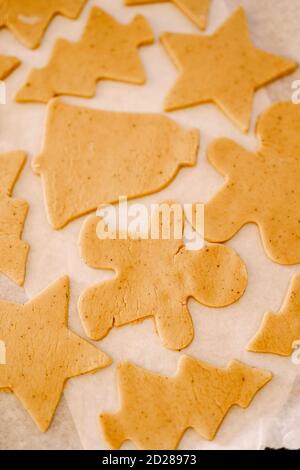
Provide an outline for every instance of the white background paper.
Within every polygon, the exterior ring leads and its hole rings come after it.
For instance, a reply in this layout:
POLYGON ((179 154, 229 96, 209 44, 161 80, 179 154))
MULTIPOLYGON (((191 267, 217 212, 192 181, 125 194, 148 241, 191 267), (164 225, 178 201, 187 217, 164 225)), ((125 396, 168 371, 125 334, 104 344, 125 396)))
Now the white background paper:
MULTIPOLYGON (((180 449, 261 449, 266 445, 300 447, 300 435, 296 417, 300 415, 299 383, 294 380, 300 369, 287 358, 245 352, 245 347, 258 328, 265 311, 278 311, 292 275, 300 272, 299 266, 287 267, 274 264, 265 256, 257 228, 253 225, 247 225, 227 244, 236 250, 246 263, 249 277, 249 285, 243 298, 232 306, 222 309, 207 308, 193 301, 189 302, 195 329, 195 338, 190 347, 180 353, 169 351, 163 348, 154 328, 152 320, 112 330, 106 338, 96 344, 114 359, 112 366, 94 375, 83 376, 69 381, 65 391, 65 400, 73 418, 78 436, 74 433, 68 412, 59 410, 49 434, 38 437, 29 417, 21 446, 18 432, 10 432, 10 439, 6 438, 8 422, 21 432, 26 418, 12 397, 0 396, 0 406, 6 413, 5 427, 0 425, 0 448, 36 447, 41 448, 64 447, 82 447, 88 449, 106 449, 98 421, 99 412, 117 410, 119 405, 115 369, 117 362, 127 360, 162 374, 174 374, 180 354, 189 354, 219 366, 225 366, 228 361, 235 358, 254 366, 265 368, 273 372, 274 378, 257 396, 249 408, 245 410, 235 407, 230 411, 213 442, 204 441, 192 430, 187 431, 180 444, 180 449), (73 437, 77 444, 72 445, 73 437)), ((158 40, 160 33, 168 31, 200 34, 197 28, 173 6, 166 3, 128 8, 124 6, 122 0, 90 0, 78 21, 70 21, 58 16, 51 25, 40 48, 32 52, 19 45, 9 31, 0 31, 0 53, 15 55, 22 59, 23 64, 7 81, 7 104, 0 107, 0 152, 21 149, 28 153, 28 162, 15 188, 14 196, 26 199, 30 206, 23 237, 31 244, 24 292, 6 279, 0 279, 0 293, 4 298, 21 302, 35 295, 60 276, 68 273, 71 280, 70 326, 84 337, 76 307, 77 298, 86 287, 113 276, 112 272, 95 271, 84 265, 79 256, 78 236, 84 217, 70 224, 61 231, 53 231, 47 221, 40 178, 33 173, 29 162, 40 152, 46 111, 44 104, 16 104, 12 98, 24 82, 29 69, 46 65, 57 36, 75 41, 79 39, 92 5, 99 5, 121 22, 128 23, 136 13, 143 13, 153 29, 156 39, 155 45, 140 48, 140 56, 146 69, 147 83, 143 86, 128 85, 110 81, 98 83, 96 97, 92 100, 64 97, 64 101, 84 106, 115 111, 144 112, 162 112, 163 100, 177 76, 177 71, 158 40)), ((271 96, 279 97, 278 87, 257 92, 254 102, 251 131, 245 136, 213 105, 199 106, 167 115, 185 127, 198 127, 201 133, 201 146, 196 167, 182 170, 172 184, 158 194, 138 200, 148 203, 172 199, 185 203, 207 201, 222 185, 223 179, 206 160, 205 152, 207 144, 215 138, 225 136, 233 139, 248 149, 255 150, 258 145, 254 132, 257 117, 271 102, 271 96)), ((257 10, 263 1, 247 0, 246 4, 252 34, 257 31, 255 44, 262 47, 275 33, 267 16, 264 23, 255 22, 257 10)), ((229 15, 237 1, 213 0, 206 33, 212 33, 229 15)), ((295 43, 282 40, 276 43, 272 38, 268 51, 288 55, 297 61, 295 43)), ((278 38, 286 38, 289 33, 288 23, 294 16, 290 10, 282 18, 282 28, 288 31, 283 37, 278 29, 278 38)), ((271 0, 280 15, 284 4, 294 4, 295 11, 298 0, 271 0)), ((285 85, 285 94, 295 76, 282 81, 285 85)), ((123 448, 134 448, 133 443, 126 443, 123 448)))

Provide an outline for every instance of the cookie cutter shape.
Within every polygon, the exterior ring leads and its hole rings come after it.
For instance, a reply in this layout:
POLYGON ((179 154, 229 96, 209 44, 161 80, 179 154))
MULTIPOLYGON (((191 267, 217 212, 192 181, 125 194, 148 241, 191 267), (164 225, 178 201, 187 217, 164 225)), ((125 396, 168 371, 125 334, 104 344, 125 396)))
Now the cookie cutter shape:
POLYGON ((45 32, 50 22, 56 14, 60 14, 72 19, 77 18, 87 0, 0 0, 0 28, 6 27, 10 29, 17 39, 25 46, 33 49, 38 47, 45 32))
POLYGON ((16 101, 21 102, 38 102, 47 103, 52 97, 60 95, 71 95, 92 98, 95 94, 97 81, 105 79, 142 85, 145 81, 145 73, 137 49, 141 45, 153 44, 154 37, 149 25, 143 16, 138 16, 128 25, 121 24, 101 9, 95 7, 91 11, 87 25, 79 42, 70 42, 64 39, 58 39, 55 45, 49 63, 44 68, 32 70, 26 82, 16 95, 16 101))
POLYGON ((126 439, 133 440, 139 449, 170 450, 176 449, 184 432, 189 428, 193 428, 203 439, 212 440, 230 408, 234 405, 247 408, 257 392, 271 380, 272 374, 264 370, 250 367, 236 360, 230 361, 226 368, 218 368, 189 356, 181 356, 176 375, 169 377, 153 373, 129 363, 120 363, 118 370, 118 380, 121 403, 121 410, 114 414, 102 414, 99 418, 105 438, 111 449, 118 449, 126 439))
POLYGON ((228 139, 219 139, 212 143, 208 150, 208 159, 226 178, 226 182, 223 188, 205 205, 205 238, 212 242, 223 242, 229 239, 239 231, 242 226, 248 223, 254 223, 258 225, 266 254, 275 262, 288 265, 300 263, 300 212, 299 207, 300 189, 300 108, 296 105, 289 102, 281 102, 273 105, 260 116, 257 125, 257 134, 261 144, 259 150, 255 153, 247 151, 234 142, 228 139))
POLYGON ((282 307, 277 315, 270 312, 265 314, 259 330, 250 342, 247 350, 259 353, 270 353, 285 356, 291 355, 293 350, 293 343, 300 340, 300 275, 293 277, 287 294, 282 307))
POLYGON ((210 102, 217 104, 222 111, 244 132, 248 131, 251 115, 254 91, 274 80, 294 71, 297 66, 295 62, 263 51, 254 47, 250 39, 244 10, 240 7, 212 36, 166 33, 162 35, 161 41, 172 60, 180 71, 180 76, 166 98, 165 103, 165 110, 170 111, 210 102))
POLYGON ((42 177, 49 221, 55 229, 61 228, 73 219, 94 210, 102 204, 118 202, 120 196, 131 198, 143 196, 160 190, 172 181, 182 166, 193 166, 196 162, 199 143, 199 133, 196 129, 188 130, 183 129, 173 121, 161 115, 110 112, 72 106, 54 99, 49 105, 45 138, 42 152, 33 162, 34 170, 42 177))
POLYGON ((0 389, 13 392, 30 414, 41 431, 46 431, 51 422, 62 393, 65 383, 69 378, 96 371, 109 365, 111 361, 104 353, 67 328, 69 292, 69 282, 67 277, 63 277, 55 282, 31 301, 23 305, 0 300, 0 337, 6 347, 6 364, 0 365, 0 389))
POLYGON ((156 329, 165 347, 174 350, 181 350, 191 343, 194 333, 193 324, 187 304, 187 300, 192 297, 201 304, 212 307, 224 307, 237 301, 243 295, 247 282, 247 274, 245 265, 233 249, 221 245, 207 246, 197 251, 188 251, 184 245, 183 238, 157 239, 150 238, 144 239, 100 239, 97 234, 100 224, 106 225, 102 219, 91 215, 84 224, 80 237, 80 248, 82 260, 94 269, 113 269, 117 275, 115 279, 98 284, 85 290, 79 298, 78 307, 80 316, 88 336, 96 340, 103 338, 113 326, 120 326, 150 317, 154 317, 156 329))
POLYGON ((15 57, 6 56, 0 55, 0 80, 4 80, 5 79, 20 65, 20 60, 15 57))
POLYGON ((124 0, 126 5, 131 6, 145 4, 149 4, 166 2, 170 2, 177 6, 184 14, 202 30, 206 29, 206 23, 210 4, 210 0, 124 0))
POLYGON ((26 155, 22 152, 9 152, 0 154, 0 271, 19 285, 23 285, 24 281, 27 257, 29 249, 29 244, 21 239, 24 224, 28 210, 28 206, 27 202, 17 199, 11 197, 12 190, 25 163, 26 155))

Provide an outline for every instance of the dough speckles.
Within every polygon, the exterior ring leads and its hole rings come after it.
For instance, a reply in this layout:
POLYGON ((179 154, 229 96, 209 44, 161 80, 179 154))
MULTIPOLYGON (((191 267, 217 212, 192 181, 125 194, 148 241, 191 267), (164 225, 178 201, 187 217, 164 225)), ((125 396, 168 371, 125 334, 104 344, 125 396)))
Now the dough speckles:
POLYGON ((243 295, 247 282, 247 272, 244 264, 238 255, 230 248, 223 246, 208 246, 198 251, 187 251, 182 240, 172 239, 129 239, 125 240, 115 239, 100 240, 96 233, 98 223, 103 223, 99 217, 91 216, 86 222, 81 233, 80 242, 81 257, 90 266, 97 269, 113 269, 118 273, 114 280, 98 284, 86 290, 80 297, 78 306, 80 315, 88 336, 97 340, 103 338, 113 326, 119 326, 150 317, 154 318, 157 331, 165 347, 175 350, 180 350, 188 346, 193 338, 194 330, 187 304, 188 298, 192 297, 200 303, 212 307, 222 307, 232 304, 243 295))
POLYGON ((129 198, 137 197, 158 191, 171 182, 181 167, 195 165, 199 144, 199 133, 196 129, 187 130, 183 129, 173 121, 161 115, 110 112, 72 106, 55 99, 49 105, 45 137, 42 152, 33 162, 34 169, 42 177, 49 221, 55 229, 61 228, 73 219, 94 210, 102 204, 117 202, 120 196, 125 195, 129 198))
POLYGON ((258 137, 261 143, 260 149, 255 153, 251 153, 229 139, 219 139, 212 143, 208 150, 208 160, 227 178, 224 186, 205 207, 205 238, 212 242, 223 242, 231 238, 244 224, 253 222, 258 225, 266 253, 275 262, 288 265, 300 263, 300 213, 299 209, 300 187, 300 107, 289 102, 283 102, 274 105, 264 112, 258 121, 257 128, 258 137))
POLYGON ((79 42, 70 42, 64 39, 58 39, 55 45, 48 65, 41 69, 32 69, 25 84, 17 93, 16 100, 20 102, 40 102, 47 103, 52 97, 60 95, 70 95, 87 97, 92 98, 96 91, 96 82, 104 79, 143 85, 145 81, 145 72, 137 50, 139 46, 150 44, 154 41, 153 34, 147 22, 143 16, 136 16, 129 25, 124 25, 117 22, 110 15, 98 8, 92 8, 86 28, 79 42))
POLYGON ((294 71, 297 66, 295 62, 263 51, 254 47, 250 40, 244 9, 240 8, 211 36, 166 33, 162 35, 161 41, 176 66, 181 71, 180 76, 168 95, 165 102, 165 111, 171 111, 213 101, 242 131, 248 131, 251 114, 253 97, 255 91, 269 82, 294 71))
POLYGON ((39 46, 44 33, 53 17, 57 14, 61 14, 69 18, 74 19, 78 17, 82 8, 87 0, 0 0, 0 28, 6 27, 10 29, 17 39, 24 45, 29 48, 36 48, 39 46))
POLYGON ((21 239, 24 224, 28 210, 28 206, 27 202, 17 199, 11 197, 12 190, 25 163, 26 155, 22 152, 12 152, 0 154, 0 249, 0 271, 19 285, 23 285, 25 276, 26 261, 30 245, 21 239))
POLYGON ((183 356, 179 362, 178 370, 175 376, 168 377, 155 374, 129 363, 119 364, 118 377, 121 406, 120 411, 114 414, 103 413, 100 417, 100 421, 106 441, 111 449, 118 449, 126 439, 132 440, 140 449, 153 450, 171 450, 176 449, 184 432, 191 426, 203 439, 212 440, 230 408, 235 404, 243 408, 247 408, 257 392, 271 380, 272 374, 266 371, 250 367, 236 360, 231 361, 226 368, 218 368, 188 356, 183 356))
POLYGON ((50 424, 61 396, 65 383, 69 378, 90 372, 94 372, 109 365, 111 361, 105 354, 71 331, 67 327, 69 292, 69 282, 67 277, 63 277, 54 283, 35 298, 23 305, 0 300, 0 338, 6 345, 6 365, 0 365, 0 389, 13 392, 30 414, 41 431, 46 431, 50 424))

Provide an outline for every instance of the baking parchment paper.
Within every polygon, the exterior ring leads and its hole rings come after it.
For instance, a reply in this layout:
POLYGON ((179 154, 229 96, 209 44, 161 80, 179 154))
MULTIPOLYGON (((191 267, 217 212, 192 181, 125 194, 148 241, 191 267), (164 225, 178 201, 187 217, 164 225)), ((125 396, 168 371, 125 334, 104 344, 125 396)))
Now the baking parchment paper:
MULTIPOLYGON (((223 366, 234 357, 251 365, 271 370, 275 377, 255 398, 250 407, 245 410, 235 407, 230 411, 213 442, 204 441, 193 430, 187 430, 178 449, 260 449, 266 446, 300 447, 300 393, 299 380, 295 380, 300 368, 288 358, 245 352, 245 346, 258 328, 265 311, 278 311, 292 275, 300 272, 299 266, 280 266, 270 261, 264 253, 257 227, 248 224, 227 244, 236 250, 247 264, 249 283, 246 293, 238 303, 223 309, 207 308, 193 301, 188 302, 195 326, 195 339, 189 347, 180 353, 169 351, 163 348, 150 319, 138 324, 115 329, 103 340, 95 344, 115 360, 112 366, 94 375, 86 375, 69 381, 65 390, 65 396, 84 449, 107 449, 97 418, 100 412, 117 410, 119 406, 115 366, 120 361, 129 360, 139 365, 162 374, 174 374, 180 354, 189 354, 219 366, 223 366)), ((24 64, 7 80, 7 104, 0 107, 0 151, 22 149, 28 153, 28 162, 15 188, 14 196, 26 199, 30 206, 23 236, 30 244, 25 290, 27 297, 31 298, 60 276, 67 274, 71 277, 70 327, 84 337, 76 306, 78 296, 88 286, 114 276, 112 272, 92 270, 80 260, 78 248, 78 236, 85 217, 81 218, 59 231, 53 231, 47 221, 40 178, 32 173, 30 162, 41 150, 46 110, 46 106, 37 104, 16 104, 13 98, 32 67, 41 67, 47 63, 56 38, 62 37, 78 41, 84 27, 91 7, 97 5, 105 9, 121 22, 128 23, 138 12, 145 16, 154 30, 156 41, 153 46, 140 48, 140 55, 146 70, 147 82, 143 87, 107 81, 98 83, 96 98, 90 100, 67 97, 61 98, 67 102, 89 107, 117 111, 142 112, 162 112, 163 99, 177 77, 177 71, 158 40, 160 33, 167 31, 199 34, 198 29, 172 5, 167 3, 129 8, 124 6, 122 0, 90 0, 77 21, 70 21, 58 16, 51 25, 40 48, 32 52, 19 45, 8 31, 1 31, 0 53, 19 56, 24 64)), ((206 160, 205 152, 207 144, 215 138, 223 136, 231 138, 250 150, 256 150, 258 143, 254 134, 256 118, 272 102, 267 89, 259 91, 255 97, 251 130, 248 135, 242 135, 214 105, 206 105, 167 114, 186 128, 197 127, 201 132, 201 147, 196 168, 182 169, 172 184, 158 194, 137 200, 146 204, 172 199, 183 203, 207 201, 221 186, 224 180, 206 160)), ((206 33, 212 33, 232 13, 234 0, 213 0, 206 33)), ((122 448, 135 448, 132 443, 126 442, 122 448)), ((271 47, 269 52, 280 53, 285 52, 271 47)), ((247 0, 246 6, 255 4, 257 0, 247 0)), ((289 84, 296 78, 290 77, 284 81, 289 84)))

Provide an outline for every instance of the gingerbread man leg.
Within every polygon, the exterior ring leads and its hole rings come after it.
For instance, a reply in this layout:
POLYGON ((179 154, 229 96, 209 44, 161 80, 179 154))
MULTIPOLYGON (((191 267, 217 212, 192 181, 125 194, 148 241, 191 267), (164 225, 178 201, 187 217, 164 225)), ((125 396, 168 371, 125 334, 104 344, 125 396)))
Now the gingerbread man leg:
POLYGON ((155 316, 155 321, 158 333, 163 342, 164 346, 169 349, 176 350, 180 350, 188 346, 191 342, 193 340, 194 332, 192 320, 186 304, 178 299, 174 298, 174 300, 169 299, 168 305, 164 302, 158 302, 161 306, 155 316))

